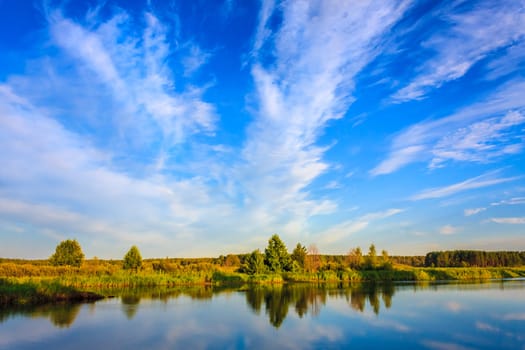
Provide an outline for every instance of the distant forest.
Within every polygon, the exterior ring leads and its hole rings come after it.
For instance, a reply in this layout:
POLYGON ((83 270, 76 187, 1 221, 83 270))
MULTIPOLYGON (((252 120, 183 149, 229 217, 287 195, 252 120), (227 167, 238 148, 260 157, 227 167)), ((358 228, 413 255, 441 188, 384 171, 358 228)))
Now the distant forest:
MULTIPOLYGON (((465 250, 454 250, 452 251, 440 251, 427 253, 426 256, 390 256, 389 258, 392 263, 416 267, 506 267, 525 266, 525 251, 521 252, 517 251, 487 251, 465 250)), ((226 266, 232 266, 245 264, 249 254, 229 254, 226 256, 222 255, 214 258, 177 258, 155 259, 146 259, 143 261, 152 263, 154 269, 162 270, 164 266, 159 266, 168 263, 184 266, 188 266, 205 263, 213 265, 226 266)), ((319 258, 324 269, 330 270, 342 265, 349 259, 349 255, 331 255, 319 254, 319 258)), ((18 263, 16 264, 30 263, 34 265, 48 265, 50 260, 32 260, 20 259, 0 258, 0 263, 18 263)), ((119 265, 121 260, 106 260, 107 263, 119 265)))
POLYGON ((445 251, 431 252, 426 255, 424 262, 425 266, 430 267, 512 267, 525 265, 525 251, 521 252, 515 251, 497 251, 491 252, 471 250, 455 250, 453 251, 445 251))

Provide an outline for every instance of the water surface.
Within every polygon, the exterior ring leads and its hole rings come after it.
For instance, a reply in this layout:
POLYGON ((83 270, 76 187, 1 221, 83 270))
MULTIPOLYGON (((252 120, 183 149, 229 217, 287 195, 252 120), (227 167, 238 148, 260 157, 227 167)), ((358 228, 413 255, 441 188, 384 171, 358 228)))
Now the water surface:
POLYGON ((307 285, 225 288, 200 287, 115 291, 117 297, 90 304, 52 305, 31 308, 0 310, 0 348, 11 349, 113 349, 117 348, 136 349, 253 349, 365 348, 482 349, 525 349, 525 279, 474 284, 435 284, 325 285, 319 286, 307 285))

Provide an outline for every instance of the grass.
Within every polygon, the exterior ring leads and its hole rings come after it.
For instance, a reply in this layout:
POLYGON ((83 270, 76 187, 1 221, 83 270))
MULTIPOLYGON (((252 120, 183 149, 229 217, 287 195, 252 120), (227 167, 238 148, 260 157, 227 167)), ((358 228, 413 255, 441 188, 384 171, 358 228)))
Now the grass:
POLYGON ((237 272, 235 267, 222 267, 210 264, 203 264, 195 266, 180 266, 170 271, 157 271, 146 268, 136 273, 123 270, 116 264, 87 265, 80 268, 24 264, 8 262, 0 264, 0 306, 12 305, 35 304, 64 301, 94 300, 101 297, 100 291, 122 288, 191 286, 213 285, 218 286, 249 284, 270 285, 288 283, 317 283, 407 281, 467 281, 525 277, 525 267, 515 267, 479 268, 475 267, 461 268, 417 268, 399 264, 388 270, 360 270, 344 269, 313 272, 288 272, 280 274, 267 274, 249 275, 237 272))
POLYGON ((81 291, 63 284, 55 280, 46 280, 36 281, 20 279, 6 278, 8 279, 0 279, 0 306, 21 305, 43 304, 53 302, 68 302, 91 301, 97 300, 103 298, 101 295, 87 291, 81 291))

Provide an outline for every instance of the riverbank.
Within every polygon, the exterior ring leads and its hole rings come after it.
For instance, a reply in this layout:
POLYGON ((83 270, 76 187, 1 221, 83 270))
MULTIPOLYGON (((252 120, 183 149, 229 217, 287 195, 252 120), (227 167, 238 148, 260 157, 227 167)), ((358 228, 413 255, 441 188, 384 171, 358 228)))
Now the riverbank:
POLYGON ((119 271, 109 275, 88 275, 69 273, 59 276, 17 277, 0 278, 0 306, 31 304, 41 304, 53 302, 74 302, 98 300, 107 296, 99 291, 110 288, 130 288, 164 286, 187 286, 210 285, 217 286, 247 284, 319 283, 341 283, 415 281, 456 281, 483 280, 525 277, 525 267, 497 268, 416 268, 405 266, 399 266, 388 270, 356 270, 324 271, 312 273, 292 273, 251 275, 235 272, 214 271, 194 273, 174 274, 159 272, 141 272, 135 273, 119 271))
POLYGON ((48 280, 44 279, 37 281, 10 278, 8 279, 0 279, 0 307, 20 305, 35 305, 51 303, 65 302, 69 303, 74 302, 88 302, 102 299, 106 296, 89 291, 81 290, 65 285, 56 279, 48 280))

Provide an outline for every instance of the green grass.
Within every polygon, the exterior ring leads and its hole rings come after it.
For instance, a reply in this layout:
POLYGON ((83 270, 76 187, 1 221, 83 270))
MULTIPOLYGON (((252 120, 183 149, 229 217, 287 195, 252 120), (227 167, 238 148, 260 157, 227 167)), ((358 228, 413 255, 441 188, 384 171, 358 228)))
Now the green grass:
POLYGON ((102 296, 92 292, 78 290, 69 286, 63 284, 56 280, 48 280, 34 281, 30 280, 7 278, 9 279, 0 279, 0 306, 19 305, 39 304, 55 302, 91 301, 101 299, 102 296))
POLYGON ((417 268, 399 265, 387 270, 354 270, 350 269, 313 272, 293 272, 251 275, 235 272, 235 268, 186 267, 185 270, 167 271, 142 270, 137 273, 123 270, 116 265, 90 266, 80 268, 41 266, 26 264, 9 263, 0 263, 0 306, 11 305, 38 304, 61 301, 75 301, 95 299, 101 295, 94 294, 104 290, 128 288, 153 287, 198 286, 206 285, 221 286, 249 284, 270 285, 288 283, 320 283, 406 281, 475 281, 495 279, 525 277, 525 267, 473 268, 417 268))

